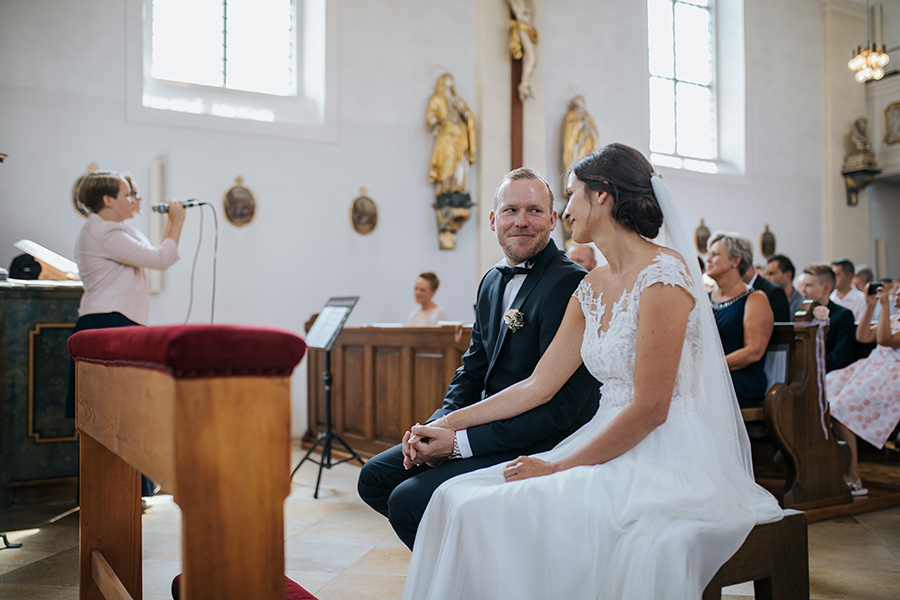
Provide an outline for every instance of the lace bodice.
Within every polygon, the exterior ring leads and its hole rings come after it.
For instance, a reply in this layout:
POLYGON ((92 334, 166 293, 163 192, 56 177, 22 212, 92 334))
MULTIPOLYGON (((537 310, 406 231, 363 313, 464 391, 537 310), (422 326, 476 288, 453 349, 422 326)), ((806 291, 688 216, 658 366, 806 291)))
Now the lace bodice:
POLYGON ((661 252, 639 274, 632 289, 624 291, 622 295, 613 305, 608 329, 600 331, 602 318, 607 308, 602 291, 595 297, 591 283, 584 279, 573 294, 580 302, 585 318, 585 328, 581 350, 582 359, 593 376, 603 383, 600 407, 624 407, 632 401, 634 394, 634 373, 640 298, 643 290, 656 283, 684 288, 696 300, 689 316, 686 335, 673 393, 672 406, 683 405, 690 389, 695 389, 700 367, 700 327, 697 303, 705 300, 694 297, 690 276, 680 259, 661 252))

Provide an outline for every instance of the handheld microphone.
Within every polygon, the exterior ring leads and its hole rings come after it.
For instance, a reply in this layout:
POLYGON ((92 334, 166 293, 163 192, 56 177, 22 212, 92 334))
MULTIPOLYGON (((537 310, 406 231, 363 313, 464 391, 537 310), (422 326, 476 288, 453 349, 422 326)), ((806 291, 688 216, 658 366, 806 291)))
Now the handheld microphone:
MULTIPOLYGON (((151 211, 158 213, 168 213, 169 209, 169 205, 166 203, 159 203, 151 205, 151 211)), ((208 204, 207 202, 194 199, 189 199, 184 202, 184 208, 187 208, 195 206, 199 206, 208 204)))

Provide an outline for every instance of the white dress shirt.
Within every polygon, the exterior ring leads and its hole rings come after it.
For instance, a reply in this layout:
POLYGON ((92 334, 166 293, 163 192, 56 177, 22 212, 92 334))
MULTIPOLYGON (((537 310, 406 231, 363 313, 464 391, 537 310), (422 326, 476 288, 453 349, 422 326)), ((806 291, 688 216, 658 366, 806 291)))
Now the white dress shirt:
MULTIPOLYGON (((510 308, 516 296, 524 283, 527 274, 515 274, 507 284, 504 291, 503 302, 503 308, 501 312, 501 327, 507 327, 503 317, 510 308)), ((468 458, 474 455, 469 442, 466 430, 460 430, 456 432, 456 439, 460 452, 461 458, 468 458)), ((509 266, 507 261, 504 259, 494 266, 509 266)), ((527 263, 519 263, 516 267, 526 267, 527 263)))
POLYGON ((866 301, 865 294, 852 286, 850 290, 843 298, 838 296, 837 290, 833 291, 830 296, 830 300, 836 304, 849 310, 853 313, 855 322, 859 322, 863 315, 866 305, 866 301))

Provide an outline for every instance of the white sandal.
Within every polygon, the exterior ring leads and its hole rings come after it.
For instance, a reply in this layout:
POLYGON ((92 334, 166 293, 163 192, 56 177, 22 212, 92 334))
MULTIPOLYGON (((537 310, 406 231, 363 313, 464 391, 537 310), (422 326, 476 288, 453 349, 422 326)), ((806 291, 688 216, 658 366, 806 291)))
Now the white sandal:
POLYGON ((864 496, 868 494, 868 490, 862 486, 861 478, 859 478, 853 482, 846 482, 852 496, 864 496))

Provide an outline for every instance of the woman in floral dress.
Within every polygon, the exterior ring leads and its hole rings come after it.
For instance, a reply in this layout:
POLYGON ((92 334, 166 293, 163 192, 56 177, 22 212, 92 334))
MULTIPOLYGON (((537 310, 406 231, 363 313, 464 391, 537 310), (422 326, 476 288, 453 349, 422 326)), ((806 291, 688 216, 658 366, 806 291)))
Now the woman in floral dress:
POLYGON ((881 449, 900 420, 900 315, 890 316, 890 303, 900 306, 900 289, 896 288, 892 291, 885 285, 874 295, 866 295, 866 307, 857 329, 857 340, 862 343, 878 343, 868 358, 857 361, 846 368, 829 373, 826 378, 826 390, 837 436, 846 442, 851 450, 851 464, 844 478, 854 495, 865 495, 867 491, 862 485, 858 470, 857 436, 876 447, 881 449), (876 324, 871 324, 876 302, 881 304, 881 313, 876 324))

